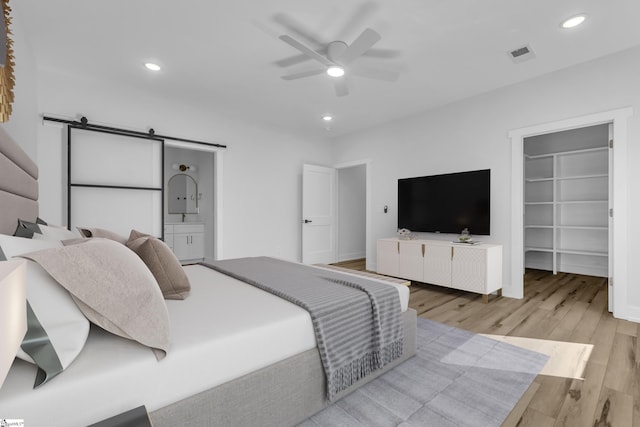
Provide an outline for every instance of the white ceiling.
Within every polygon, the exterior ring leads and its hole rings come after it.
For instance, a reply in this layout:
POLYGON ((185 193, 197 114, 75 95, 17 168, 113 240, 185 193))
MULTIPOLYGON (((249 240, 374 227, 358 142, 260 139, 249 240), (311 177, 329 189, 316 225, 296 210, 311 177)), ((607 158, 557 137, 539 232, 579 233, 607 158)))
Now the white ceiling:
POLYGON ((332 136, 350 132, 419 112, 531 78, 640 44, 640 0, 378 0, 373 2, 336 0, 313 1, 307 0, 122 0, 118 1, 58 0, 17 0, 13 2, 14 11, 35 53, 38 66, 115 81, 200 105, 206 104, 240 114, 247 119, 307 133, 332 136), (336 98, 330 76, 320 75, 293 81, 282 81, 281 75, 315 68, 313 61, 285 68, 278 67, 273 62, 298 54, 293 48, 277 38, 282 34, 296 35, 274 20, 275 14, 281 14, 329 42, 342 32, 348 44, 368 26, 383 35, 376 48, 401 50, 401 55, 394 59, 372 59, 360 57, 355 64, 400 70, 400 78, 395 82, 376 81, 358 77, 349 78, 350 95, 336 98), (534 60, 513 64, 505 52, 529 43, 537 56, 534 60), (559 28, 560 20, 581 12, 591 15, 585 24, 571 31, 559 28), (145 61, 155 61, 164 67, 155 75, 142 68, 145 61), (326 112, 336 116, 331 131, 325 130, 321 118, 326 112), (355 19, 364 3, 371 3, 364 19, 355 19), (358 21, 345 32, 343 27, 352 19, 358 21))

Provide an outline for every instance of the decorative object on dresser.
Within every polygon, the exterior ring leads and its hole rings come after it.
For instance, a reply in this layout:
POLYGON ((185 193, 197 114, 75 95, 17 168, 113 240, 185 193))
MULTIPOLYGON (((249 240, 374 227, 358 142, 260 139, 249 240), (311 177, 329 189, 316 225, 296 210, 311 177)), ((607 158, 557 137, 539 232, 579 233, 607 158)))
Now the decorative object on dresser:
POLYGON ((459 237, 458 236, 458 241, 462 243, 468 243, 472 242, 472 239, 470 234, 468 228, 464 228, 461 233, 459 237))
POLYGON ((498 291, 501 296, 502 282, 502 245, 480 244, 470 246, 457 244, 444 241, 426 240, 402 240, 394 238, 377 240, 377 272, 383 274, 471 292, 483 294, 483 302, 488 302, 488 294, 498 291))
POLYGON ((406 240, 410 240, 411 238, 411 232, 410 230, 405 228, 402 228, 398 230, 398 234, 400 237, 400 239, 406 240))
POLYGON ((167 223, 164 227, 165 242, 172 250, 180 262, 200 261, 204 259, 204 223, 167 223))
MULTIPOLYGON (((27 330, 26 297, 26 260, 16 261, 0 261, 0 384, 2 385, 19 349, 27 330)), ((0 248, 0 260, 3 258, 0 248)))

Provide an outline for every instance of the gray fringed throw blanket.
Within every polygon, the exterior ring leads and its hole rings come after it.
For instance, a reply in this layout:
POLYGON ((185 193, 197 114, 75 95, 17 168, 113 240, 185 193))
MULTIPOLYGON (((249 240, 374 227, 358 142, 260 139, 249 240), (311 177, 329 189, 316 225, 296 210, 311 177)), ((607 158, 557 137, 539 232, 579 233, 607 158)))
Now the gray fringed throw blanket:
POLYGON ((362 278, 266 257, 223 260, 204 265, 276 295, 305 309, 310 313, 322 362, 327 380, 327 397, 331 402, 335 395, 369 374, 401 356, 403 351, 403 332, 401 310, 398 292, 394 287, 362 278))

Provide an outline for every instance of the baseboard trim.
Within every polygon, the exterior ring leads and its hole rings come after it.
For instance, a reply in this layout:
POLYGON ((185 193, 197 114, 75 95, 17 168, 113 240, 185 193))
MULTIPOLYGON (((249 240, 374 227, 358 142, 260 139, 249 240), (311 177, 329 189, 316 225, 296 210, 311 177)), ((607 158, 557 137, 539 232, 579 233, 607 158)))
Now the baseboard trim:
POLYGON ((338 257, 338 262, 342 262, 356 260, 363 259, 367 256, 365 252, 353 252, 355 253, 340 254, 338 257))

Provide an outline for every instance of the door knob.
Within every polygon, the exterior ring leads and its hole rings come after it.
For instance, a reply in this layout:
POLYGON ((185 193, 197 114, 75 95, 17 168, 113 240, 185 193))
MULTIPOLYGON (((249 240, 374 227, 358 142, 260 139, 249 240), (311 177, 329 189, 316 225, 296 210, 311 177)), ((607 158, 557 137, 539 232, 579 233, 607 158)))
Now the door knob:
POLYGON ((310 223, 313 221, 311 220, 305 219, 304 221, 305 225, 306 223, 310 223))

